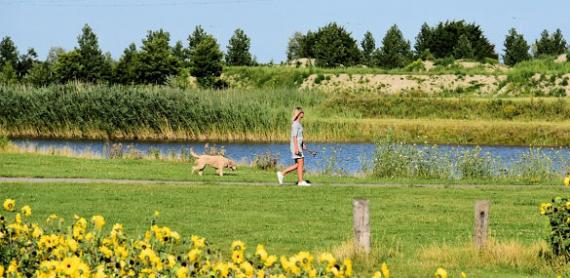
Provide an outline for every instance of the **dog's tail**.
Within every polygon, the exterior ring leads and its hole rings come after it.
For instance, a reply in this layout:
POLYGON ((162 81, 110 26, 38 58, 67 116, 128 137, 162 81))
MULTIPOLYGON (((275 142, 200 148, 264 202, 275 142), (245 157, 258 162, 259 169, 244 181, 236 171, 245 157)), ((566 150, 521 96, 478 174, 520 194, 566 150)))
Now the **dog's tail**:
POLYGON ((190 150, 191 157, 192 156, 195 158, 199 158, 199 155, 198 155, 194 152, 192 148, 188 149, 190 150))

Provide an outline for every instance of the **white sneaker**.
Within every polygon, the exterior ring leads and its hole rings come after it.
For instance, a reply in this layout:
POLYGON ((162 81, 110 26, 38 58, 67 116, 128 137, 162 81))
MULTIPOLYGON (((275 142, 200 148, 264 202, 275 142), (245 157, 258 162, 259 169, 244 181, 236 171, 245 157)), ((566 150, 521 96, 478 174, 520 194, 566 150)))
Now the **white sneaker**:
POLYGON ((297 183, 298 186, 311 186, 311 183, 308 182, 303 180, 303 181, 297 183))
POLYGON ((279 171, 275 174, 277 174, 278 181, 281 186, 283 183, 284 175, 279 171))

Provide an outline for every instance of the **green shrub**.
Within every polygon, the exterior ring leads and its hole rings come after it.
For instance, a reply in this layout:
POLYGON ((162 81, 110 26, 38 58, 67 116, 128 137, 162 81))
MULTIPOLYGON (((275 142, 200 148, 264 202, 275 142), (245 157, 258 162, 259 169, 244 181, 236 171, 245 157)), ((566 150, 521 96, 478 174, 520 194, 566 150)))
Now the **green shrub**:
POLYGON ((272 170, 276 168, 279 157, 280 156, 269 151, 264 153, 258 154, 256 154, 253 163, 255 167, 255 168, 263 170, 272 170))
POLYGON ((10 142, 10 141, 6 135, 0 135, 0 150, 4 150, 5 149, 9 146, 10 142))
POLYGON ((548 238, 548 241, 552 249, 554 255, 563 257, 569 261, 570 257, 570 202, 567 198, 557 197, 552 199, 552 203, 543 203, 540 207, 540 213, 548 217, 551 231, 548 238))

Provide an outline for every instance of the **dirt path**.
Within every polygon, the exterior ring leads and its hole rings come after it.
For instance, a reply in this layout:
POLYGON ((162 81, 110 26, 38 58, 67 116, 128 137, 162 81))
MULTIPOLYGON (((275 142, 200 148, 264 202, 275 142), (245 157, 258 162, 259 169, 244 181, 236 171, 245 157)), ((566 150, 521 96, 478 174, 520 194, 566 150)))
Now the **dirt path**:
MULTIPOLYGON (((162 184, 171 185, 237 185, 260 186, 280 186, 274 182, 262 182, 224 181, 220 182, 212 181, 186 181, 164 180, 143 180, 121 179, 107 179, 85 178, 42 178, 20 177, 0 177, 0 183, 29 183, 46 184, 55 183, 78 184, 149 184, 158 185, 162 184)), ((517 189, 515 190, 529 188, 529 185, 492 185, 448 184, 409 184, 375 183, 356 183, 352 184, 346 183, 327 183, 323 184, 314 184, 314 186, 351 186, 384 187, 397 187, 420 188, 443 188, 466 189, 517 189)), ((281 186, 286 186, 293 187, 294 183, 287 183, 281 186)), ((542 185, 532 185, 533 189, 542 185)), ((543 185, 547 187, 552 185, 543 185)))

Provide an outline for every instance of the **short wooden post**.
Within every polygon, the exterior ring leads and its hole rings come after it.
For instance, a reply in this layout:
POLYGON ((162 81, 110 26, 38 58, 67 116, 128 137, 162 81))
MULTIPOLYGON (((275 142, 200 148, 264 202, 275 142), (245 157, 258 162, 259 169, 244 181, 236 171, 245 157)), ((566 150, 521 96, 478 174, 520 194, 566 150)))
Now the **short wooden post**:
POLYGON ((490 201, 486 200, 480 200, 475 203, 474 217, 475 215, 473 240, 476 248, 481 249, 486 245, 489 222, 490 201))
POLYGON ((354 242, 356 249, 364 251, 367 255, 370 251, 371 247, 371 240, 369 216, 369 211, 368 200, 362 199, 353 199, 353 225, 355 242, 354 242))

